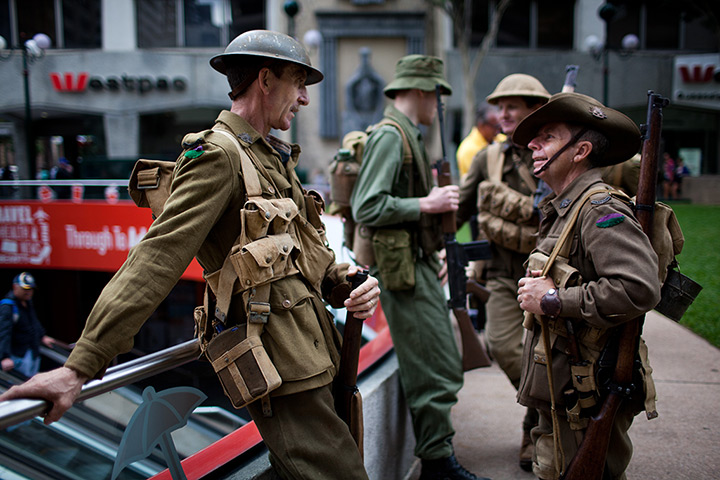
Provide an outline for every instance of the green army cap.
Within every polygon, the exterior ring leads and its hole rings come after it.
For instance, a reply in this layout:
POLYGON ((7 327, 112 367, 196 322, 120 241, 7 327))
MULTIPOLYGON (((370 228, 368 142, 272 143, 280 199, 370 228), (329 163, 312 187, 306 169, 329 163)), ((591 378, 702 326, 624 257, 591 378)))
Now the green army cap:
POLYGON ((641 136, 639 128, 630 118, 618 111, 605 106, 593 98, 583 94, 566 92, 553 95, 547 103, 523 119, 516 128, 512 137, 513 142, 519 145, 526 146, 536 135, 540 128, 549 123, 558 122, 582 126, 601 133, 608 139, 608 149, 597 166, 607 166, 623 162, 638 153, 641 141, 641 136))
POLYGON ((449 95, 453 92, 450 85, 445 79, 443 69, 443 61, 439 58, 431 56, 414 54, 403 57, 397 62, 393 81, 388 84, 384 89, 385 95, 390 98, 395 98, 396 92, 400 90, 413 89, 417 89, 425 91, 434 91, 438 83, 444 89, 443 94, 449 95))

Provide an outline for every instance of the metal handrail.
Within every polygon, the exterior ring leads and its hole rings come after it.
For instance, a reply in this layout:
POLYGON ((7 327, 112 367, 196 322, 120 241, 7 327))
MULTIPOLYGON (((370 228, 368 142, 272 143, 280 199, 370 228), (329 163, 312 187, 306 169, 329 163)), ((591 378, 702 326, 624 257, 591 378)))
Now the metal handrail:
MULTIPOLYGON (((109 369, 101 380, 93 380, 84 385, 80 394, 77 398, 76 403, 85 400, 174 368, 187 363, 198 358, 200 354, 200 346, 197 339, 193 339, 169 348, 156 352, 109 369)), ((49 410, 51 403, 45 400, 31 399, 19 399, 0 402, 0 430, 4 429, 31 419, 49 410)))
POLYGON ((92 186, 108 186, 127 185, 130 179, 75 179, 59 180, 49 179, 47 180, 4 180, 0 181, 0 186, 41 186, 45 185, 50 186, 71 186, 75 185, 92 186))

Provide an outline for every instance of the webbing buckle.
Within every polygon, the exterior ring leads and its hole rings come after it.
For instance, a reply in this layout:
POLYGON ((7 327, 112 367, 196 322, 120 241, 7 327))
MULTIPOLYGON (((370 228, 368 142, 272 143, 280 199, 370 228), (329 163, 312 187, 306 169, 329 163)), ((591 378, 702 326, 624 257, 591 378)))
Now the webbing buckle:
POLYGON ((252 300, 249 304, 249 323, 258 323, 267 324, 270 313, 270 304, 265 302, 252 302, 252 300))
POLYGON ((154 167, 156 168, 148 169, 137 173, 137 189, 141 190, 144 189, 155 189, 159 187, 160 173, 160 167, 154 167))

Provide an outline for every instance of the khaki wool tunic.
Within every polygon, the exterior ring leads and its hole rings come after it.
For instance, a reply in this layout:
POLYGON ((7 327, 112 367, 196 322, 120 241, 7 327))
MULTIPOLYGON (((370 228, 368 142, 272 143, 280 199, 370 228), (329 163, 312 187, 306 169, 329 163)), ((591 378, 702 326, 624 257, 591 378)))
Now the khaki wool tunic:
MULTIPOLYGON (((178 158, 173 175, 172 192, 161 215, 156 219, 141 242, 131 250, 125 263, 106 286, 91 313, 81 337, 65 365, 89 377, 100 378, 115 355, 131 350, 134 336, 145 321, 172 289, 195 255, 207 275, 219 270, 240 231, 240 211, 247 199, 238 154, 226 136, 208 131, 187 135, 183 141, 184 153, 178 158)), ((339 362, 340 337, 331 315, 324 307, 318 285, 311 285, 300 273, 273 282, 270 295, 271 313, 262 335, 264 346, 283 380, 283 385, 271 394, 282 395, 324 386, 331 382, 339 362)), ((258 171, 264 198, 293 198, 302 216, 307 218, 302 188, 294 169, 301 149, 272 137, 263 138, 242 118, 228 111, 222 111, 214 128, 228 130, 238 137, 242 146, 251 150, 261 163, 264 171, 258 171)), ((333 252, 323 245, 333 261, 317 266, 324 287, 331 288, 344 280, 348 265, 335 265, 333 252)), ((228 316, 233 323, 244 323, 245 315, 238 294, 233 299, 228 316)))
MULTIPOLYGON (((660 298, 660 286, 657 274, 657 256, 628 204, 612 196, 602 193, 591 196, 579 215, 569 254, 569 264, 578 270, 583 280, 580 286, 558 289, 562 307, 559 317, 573 319, 579 336, 584 325, 602 329, 612 329, 647 312, 656 306, 660 298)), ((575 204, 591 188, 607 185, 602 182, 600 169, 592 169, 579 176, 559 195, 551 194, 540 203, 542 217, 537 250, 549 256, 568 220, 575 204)), ((535 321, 534 329, 530 331, 524 347, 522 376, 517 398, 520 404, 549 411, 550 399, 546 366, 534 361, 533 352, 541 339, 541 326, 535 321)), ((552 362, 556 405, 564 406, 562 392, 572 386, 567 352, 568 345, 565 337, 557 336, 552 347, 552 362)))

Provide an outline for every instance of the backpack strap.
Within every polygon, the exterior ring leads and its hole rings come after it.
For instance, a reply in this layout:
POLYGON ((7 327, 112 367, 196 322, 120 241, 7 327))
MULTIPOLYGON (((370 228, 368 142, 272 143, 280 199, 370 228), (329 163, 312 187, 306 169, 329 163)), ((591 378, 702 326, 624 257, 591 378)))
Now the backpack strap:
POLYGON ((409 175, 410 179, 408 196, 413 198, 414 194, 413 167, 413 155, 411 146, 404 131, 398 122, 388 118, 385 118, 367 130, 371 131, 384 125, 390 125, 395 127, 400 133, 402 141, 403 161, 403 165, 409 165, 409 175))
POLYGON ((400 133, 402 139, 403 147, 403 163, 411 163, 413 158, 411 147, 403 129, 400 124, 395 121, 388 118, 383 119, 372 128, 378 127, 384 125, 391 125, 395 127, 400 133))
POLYGON ((15 301, 11 299, 7 298, 2 298, 4 299, 0 300, 0 305, 10 305, 12 306, 13 318, 13 323, 17 323, 19 319, 18 314, 19 316, 19 310, 17 305, 15 301))
MULTIPOLYGON (((216 299, 215 317, 224 324, 238 278, 231 261, 230 254, 227 255, 219 273, 213 289, 216 299)), ((262 191, 256 167, 259 163, 258 159, 253 159, 247 149, 241 147, 239 140, 230 132, 218 129, 213 132, 219 133, 231 140, 240 158, 240 164, 247 195, 250 199, 262 196, 262 191)), ((267 320, 267 315, 264 322, 254 322, 253 332, 259 336, 264 324, 267 320)), ((248 319, 255 313, 260 314, 263 312, 254 312, 251 297, 246 303, 248 307, 248 319)), ((267 304, 269 297, 269 283, 267 289, 267 298, 255 301, 267 304)), ((248 336, 251 332, 250 320, 248 321, 248 336)), ((269 315, 269 303, 267 312, 269 315)), ((235 240, 236 245, 239 239, 235 240)))
POLYGON ((502 176, 502 170, 504 162, 504 158, 501 153, 503 143, 494 143, 486 147, 487 155, 487 160, 488 176, 489 180, 496 182, 501 182, 502 176))
POLYGON ((231 140, 239 155, 240 161, 240 166, 243 176, 246 192, 249 198, 257 197, 261 197, 262 191, 256 167, 260 163, 256 161, 254 162, 247 150, 241 147, 238 139, 231 133, 225 130, 217 129, 213 129, 213 132, 221 134, 231 140))
POLYGON ((569 219, 562 231, 542 271, 541 277, 547 275, 551 267, 558 255, 564 257, 568 257, 570 246, 570 239, 574 233, 580 212, 585 204, 593 195, 605 192, 609 194, 613 191, 605 187, 596 187, 586 192, 577 203, 571 214, 569 219))

